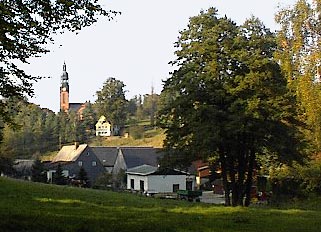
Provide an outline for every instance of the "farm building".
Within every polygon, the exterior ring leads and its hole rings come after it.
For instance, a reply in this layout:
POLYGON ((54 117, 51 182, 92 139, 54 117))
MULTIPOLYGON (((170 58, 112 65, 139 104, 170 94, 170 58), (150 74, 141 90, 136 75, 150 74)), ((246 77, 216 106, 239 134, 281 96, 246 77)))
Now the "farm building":
POLYGON ((154 166, 148 165, 141 165, 127 170, 127 189, 149 193, 168 193, 175 192, 178 190, 193 190, 195 185, 195 176, 189 174, 189 173, 181 171, 174 169, 164 168, 166 169, 161 169, 154 166))

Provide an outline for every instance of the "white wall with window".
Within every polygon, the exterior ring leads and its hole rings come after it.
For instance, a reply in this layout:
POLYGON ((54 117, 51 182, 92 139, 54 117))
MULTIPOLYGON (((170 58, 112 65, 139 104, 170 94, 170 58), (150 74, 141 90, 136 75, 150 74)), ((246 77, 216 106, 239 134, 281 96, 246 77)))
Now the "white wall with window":
MULTIPOLYGON (((186 175, 151 175, 153 174, 142 176, 142 175, 127 173, 127 189, 135 190, 138 191, 142 191, 141 187, 143 181, 144 191, 149 192, 168 193, 175 192, 178 190, 186 190, 186 186, 190 185, 186 182, 190 182, 191 179, 196 179, 192 177, 194 176, 186 175)), ((193 190, 195 184, 192 181, 192 188, 193 190)))

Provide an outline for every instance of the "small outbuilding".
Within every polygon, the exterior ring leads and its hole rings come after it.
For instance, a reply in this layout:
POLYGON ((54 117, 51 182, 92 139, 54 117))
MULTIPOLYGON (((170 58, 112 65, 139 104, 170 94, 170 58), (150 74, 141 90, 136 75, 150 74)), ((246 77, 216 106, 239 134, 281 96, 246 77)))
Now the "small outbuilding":
POLYGON ((189 173, 181 171, 175 169, 163 168, 158 168, 154 166, 144 164, 127 170, 127 189, 131 190, 140 191, 146 193, 169 193, 176 192, 179 190, 193 190, 195 185, 195 176, 189 174, 189 173))

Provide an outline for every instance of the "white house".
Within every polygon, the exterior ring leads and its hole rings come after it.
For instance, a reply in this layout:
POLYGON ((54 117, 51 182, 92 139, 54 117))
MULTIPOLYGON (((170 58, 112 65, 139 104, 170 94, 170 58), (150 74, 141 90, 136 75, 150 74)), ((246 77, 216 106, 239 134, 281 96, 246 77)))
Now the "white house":
POLYGON ((112 136, 112 127, 111 123, 107 121, 105 116, 101 116, 96 124, 96 136, 112 136))
POLYGON ((148 193, 168 193, 175 192, 178 190, 193 190, 195 185, 195 176, 189 174, 175 169, 160 169, 156 167, 148 165, 142 165, 127 170, 127 189, 145 192, 148 193))

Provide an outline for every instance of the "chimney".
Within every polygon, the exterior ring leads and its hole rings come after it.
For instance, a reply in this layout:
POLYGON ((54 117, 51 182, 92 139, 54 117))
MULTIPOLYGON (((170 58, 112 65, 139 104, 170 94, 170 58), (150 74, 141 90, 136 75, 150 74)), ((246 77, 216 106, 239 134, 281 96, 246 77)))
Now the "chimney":
POLYGON ((75 142, 75 150, 77 150, 79 146, 79 142, 75 142))

